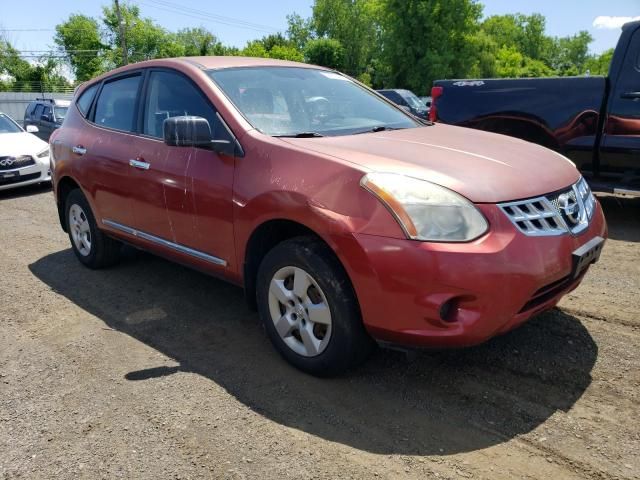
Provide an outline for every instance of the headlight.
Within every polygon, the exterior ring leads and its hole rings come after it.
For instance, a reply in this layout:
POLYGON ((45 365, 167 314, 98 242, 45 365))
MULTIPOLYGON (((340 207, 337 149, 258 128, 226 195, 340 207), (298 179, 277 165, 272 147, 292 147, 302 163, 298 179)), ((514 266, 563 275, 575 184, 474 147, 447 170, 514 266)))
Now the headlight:
POLYGON ((49 156, 50 151, 48 147, 44 149, 44 150, 37 154, 37 157, 40 158, 44 158, 49 156))
POLYGON ((448 189, 426 181, 402 175, 389 173, 369 173, 362 178, 361 185, 380 199, 397 220, 407 236, 412 239, 424 241, 461 242, 473 240, 487 231, 489 223, 470 201, 458 194, 448 189))

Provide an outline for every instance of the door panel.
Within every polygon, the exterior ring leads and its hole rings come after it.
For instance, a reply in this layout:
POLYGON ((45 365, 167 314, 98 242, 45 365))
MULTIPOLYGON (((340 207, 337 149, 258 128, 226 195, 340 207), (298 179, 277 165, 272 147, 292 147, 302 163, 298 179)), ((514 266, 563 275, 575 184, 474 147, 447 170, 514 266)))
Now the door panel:
POLYGON ((191 218, 193 213, 192 202, 189 202, 190 192, 185 168, 188 164, 188 158, 193 149, 184 147, 169 147, 159 140, 141 137, 136 137, 132 143, 132 152, 136 153, 129 158, 144 163, 142 167, 129 166, 135 189, 131 197, 135 220, 134 226, 138 230, 175 243, 179 243, 176 234, 179 229, 184 227, 184 218, 176 219, 170 219, 167 209, 167 199, 171 198, 174 203, 181 205, 181 216, 191 218))
POLYGON ((615 81, 609 101, 609 109, 600 154, 600 169, 603 174, 612 173, 630 178, 640 176, 640 29, 637 29, 631 38, 619 76, 615 81))
POLYGON ((151 165, 148 170, 135 172, 139 186, 135 208, 136 222, 142 230, 177 244, 223 260, 228 264, 234 263, 231 197, 232 191, 234 158, 220 155, 209 149, 167 146, 163 141, 163 120, 175 116, 192 115, 207 119, 214 136, 223 130, 214 108, 201 90, 186 77, 176 72, 164 69, 154 69, 149 72, 146 96, 142 113, 142 135, 138 141, 140 156, 151 165), (162 226, 162 217, 166 223, 162 226))
POLYGON ((79 138, 72 147, 77 147, 77 152, 72 154, 81 156, 82 175, 90 187, 96 208, 101 217, 98 221, 107 220, 129 227, 133 225, 135 220, 132 207, 132 196, 136 190, 137 186, 128 161, 135 156, 134 142, 137 137, 132 134, 135 122, 137 100, 141 83, 141 75, 138 73, 105 82, 96 101, 93 125, 88 129, 89 135, 79 138), (81 153, 84 148, 86 153, 81 153))

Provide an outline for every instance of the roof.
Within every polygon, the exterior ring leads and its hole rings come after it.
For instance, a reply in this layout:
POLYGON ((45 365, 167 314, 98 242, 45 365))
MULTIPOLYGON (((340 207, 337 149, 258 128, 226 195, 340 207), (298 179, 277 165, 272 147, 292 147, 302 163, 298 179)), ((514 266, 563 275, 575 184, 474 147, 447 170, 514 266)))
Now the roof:
POLYGON ((197 65, 201 68, 206 69, 216 69, 240 67, 276 67, 280 66, 289 67, 312 68, 325 68, 298 62, 266 58, 231 56, 197 56, 193 57, 181 57, 176 59, 197 65))

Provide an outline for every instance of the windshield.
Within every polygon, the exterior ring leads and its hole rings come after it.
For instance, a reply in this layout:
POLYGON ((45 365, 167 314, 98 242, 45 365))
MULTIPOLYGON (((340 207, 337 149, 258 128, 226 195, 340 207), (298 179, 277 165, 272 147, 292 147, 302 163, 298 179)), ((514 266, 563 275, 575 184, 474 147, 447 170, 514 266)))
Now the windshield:
POLYGON ((207 71, 208 75, 215 81, 253 127, 266 134, 276 136, 299 136, 344 135, 375 130, 409 128, 419 126, 417 122, 349 79, 337 73, 317 69, 293 67, 248 67, 207 71))
POLYGON ((22 132, 22 129, 11 119, 4 114, 0 114, 0 134, 5 133, 17 133, 22 132))
POLYGON ((56 119, 63 120, 65 117, 67 113, 68 109, 68 107, 55 107, 54 112, 56 119))
POLYGON ((400 91, 400 93, 404 99, 408 102, 411 107, 421 110, 425 108, 425 104, 422 102, 420 100, 416 95, 409 91, 404 90, 406 91, 400 91))

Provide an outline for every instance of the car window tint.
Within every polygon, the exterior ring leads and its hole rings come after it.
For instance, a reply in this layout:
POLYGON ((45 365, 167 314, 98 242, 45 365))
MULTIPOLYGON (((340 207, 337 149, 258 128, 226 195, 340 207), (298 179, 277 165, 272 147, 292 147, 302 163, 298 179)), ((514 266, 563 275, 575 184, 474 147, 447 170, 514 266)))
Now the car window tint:
POLYGON ((78 99, 76 103, 78 108, 82 114, 86 117, 98 87, 97 84, 86 89, 81 95, 78 99))
POLYGON ((44 107, 42 114, 43 115, 47 115, 48 117, 51 113, 51 108, 47 106, 48 107, 44 107))
POLYGON ((143 128, 144 134, 163 139, 163 123, 165 119, 177 116, 196 116, 205 118, 209 123, 213 135, 221 132, 215 111, 211 106, 201 91, 185 77, 177 73, 162 71, 155 71, 150 74, 148 86, 148 92, 145 104, 145 110, 143 128))
POLYGON ((105 127, 126 131, 134 131, 134 118, 137 93, 140 81, 140 75, 136 75, 111 81, 104 84, 96 103, 95 112, 95 123, 105 127))
POLYGON ((44 108, 43 105, 39 104, 38 104, 35 109, 35 111, 33 115, 34 119, 39 120, 41 115, 42 115, 43 109, 44 108))

